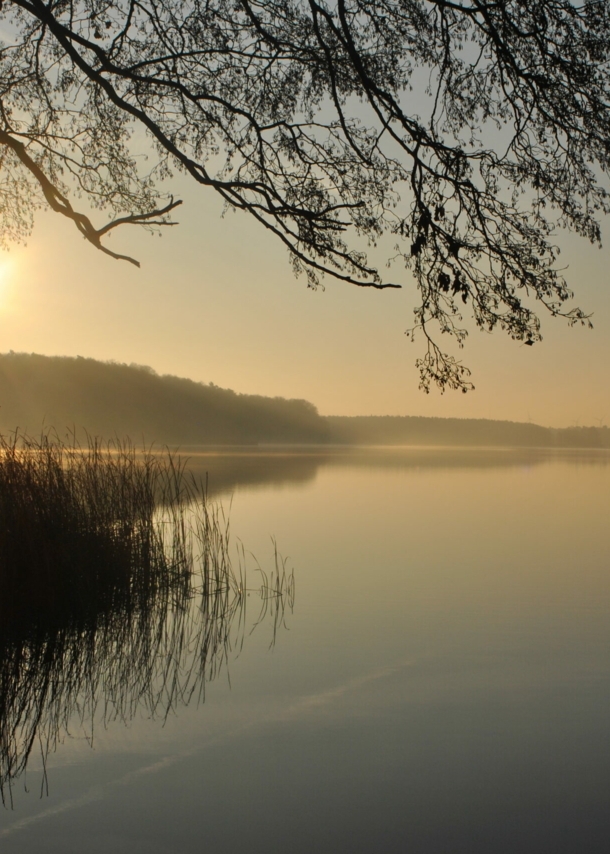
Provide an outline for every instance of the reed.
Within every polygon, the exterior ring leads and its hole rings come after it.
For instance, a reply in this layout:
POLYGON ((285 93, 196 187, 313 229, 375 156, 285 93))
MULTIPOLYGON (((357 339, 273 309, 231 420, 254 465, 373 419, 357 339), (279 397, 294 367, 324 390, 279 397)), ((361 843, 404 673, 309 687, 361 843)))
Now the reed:
MULTIPOLYGON (((12 799, 12 784, 24 772, 34 750, 40 751, 45 769, 47 756, 76 724, 92 734, 95 721, 131 720, 142 708, 149 717, 164 717, 193 698, 203 699, 207 682, 227 663, 230 652, 244 643, 245 627, 246 562, 243 547, 236 563, 231 560, 229 526, 222 508, 208 503, 205 487, 187 475, 184 463, 172 455, 140 452, 128 443, 102 444, 92 439, 85 448, 64 444, 44 436, 39 441, 20 437, 0 440, 0 792, 3 802, 12 799)), ((293 578, 276 552, 275 565, 262 581, 260 622, 273 605, 273 639, 286 606, 293 608, 293 578)))
POLYGON ((54 621, 77 611, 84 618, 90 605, 94 612, 111 603, 117 587, 135 600, 160 584, 172 584, 190 570, 182 516, 186 482, 180 467, 170 458, 138 453, 128 444, 102 445, 93 439, 87 447, 68 446, 44 436, 37 441, 17 436, 12 441, 0 440, 0 614, 3 624, 54 621), (172 523, 163 530, 157 523, 157 506, 164 505, 172 523))

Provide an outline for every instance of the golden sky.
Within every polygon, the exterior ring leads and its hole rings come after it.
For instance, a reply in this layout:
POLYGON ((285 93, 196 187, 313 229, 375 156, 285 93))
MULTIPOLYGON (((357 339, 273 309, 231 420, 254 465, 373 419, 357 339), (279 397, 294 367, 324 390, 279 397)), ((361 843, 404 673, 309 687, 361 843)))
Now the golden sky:
POLYGON ((140 259, 141 270, 97 252, 80 237, 70 222, 50 213, 41 213, 29 243, 0 256, 0 349, 59 355, 74 355, 151 365, 156 370, 247 392, 310 399, 323 414, 400 414, 510 419, 558 426, 610 423, 610 254, 571 236, 561 237, 562 264, 569 265, 568 278, 582 308, 593 313, 594 330, 569 329, 564 322, 543 317, 543 343, 532 348, 513 342, 500 332, 489 335, 473 329, 461 357, 473 371, 474 393, 420 393, 414 361, 423 352, 421 339, 412 345, 404 333, 411 324, 416 292, 407 272, 395 266, 391 278, 405 284, 403 290, 378 292, 326 279, 326 290, 310 291, 302 278, 295 280, 284 248, 244 214, 229 214, 222 220, 220 203, 210 190, 186 186, 183 206, 177 212, 180 226, 166 230, 161 240, 132 227, 112 236, 110 246, 140 259))

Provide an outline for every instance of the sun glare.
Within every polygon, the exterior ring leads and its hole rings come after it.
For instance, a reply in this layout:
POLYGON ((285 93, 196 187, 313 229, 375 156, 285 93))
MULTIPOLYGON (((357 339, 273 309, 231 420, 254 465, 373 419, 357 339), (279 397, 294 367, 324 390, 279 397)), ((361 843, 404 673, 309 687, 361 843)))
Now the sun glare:
POLYGON ((10 258, 0 258, 0 298, 4 298, 6 296, 7 288, 12 278, 14 270, 14 259, 10 258))

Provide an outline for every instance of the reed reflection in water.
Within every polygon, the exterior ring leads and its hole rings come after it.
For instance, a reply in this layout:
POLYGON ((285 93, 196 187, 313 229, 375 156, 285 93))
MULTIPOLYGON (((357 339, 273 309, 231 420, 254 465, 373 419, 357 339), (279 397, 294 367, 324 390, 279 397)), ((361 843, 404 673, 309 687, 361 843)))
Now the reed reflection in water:
MULTIPOLYGON (((93 440, 87 448, 70 447, 44 438, 38 442, 26 439, 0 440, 0 794, 4 804, 12 804, 12 786, 24 773, 34 751, 42 756, 41 792, 49 791, 45 759, 78 726, 93 741, 94 725, 131 721, 138 712, 161 720, 178 707, 204 697, 205 686, 226 664, 231 652, 239 650, 246 635, 245 605, 248 588, 244 548, 237 552, 236 564, 231 561, 229 526, 221 507, 209 503, 206 492, 175 457, 136 452, 128 443, 103 446, 93 440)), ((294 600, 294 578, 276 549, 274 565, 268 573, 260 569, 260 612, 253 626, 270 619, 273 642, 294 600)))

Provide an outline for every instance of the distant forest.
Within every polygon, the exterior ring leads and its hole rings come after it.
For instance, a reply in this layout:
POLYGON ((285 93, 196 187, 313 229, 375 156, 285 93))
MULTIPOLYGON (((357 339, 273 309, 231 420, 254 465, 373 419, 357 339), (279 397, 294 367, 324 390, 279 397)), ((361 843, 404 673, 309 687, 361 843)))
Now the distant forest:
POLYGON ((354 417, 330 416, 328 421, 336 441, 348 444, 466 446, 503 447, 553 447, 610 448, 610 430, 606 427, 585 427, 549 428, 530 423, 476 419, 386 416, 358 416, 354 417))
POLYGON ((567 447, 610 448, 610 430, 606 427, 575 427, 556 429, 525 423, 493 420, 387 416, 323 417, 309 401, 248 395, 174 376, 160 376, 151 368, 83 358, 55 357, 11 352, 0 356, 0 431, 6 434, 17 430, 35 436, 43 430, 53 430, 62 438, 73 430, 81 440, 86 433, 106 438, 129 436, 135 442, 145 441, 173 445, 325 444, 358 445, 423 445, 509 447, 567 447))

